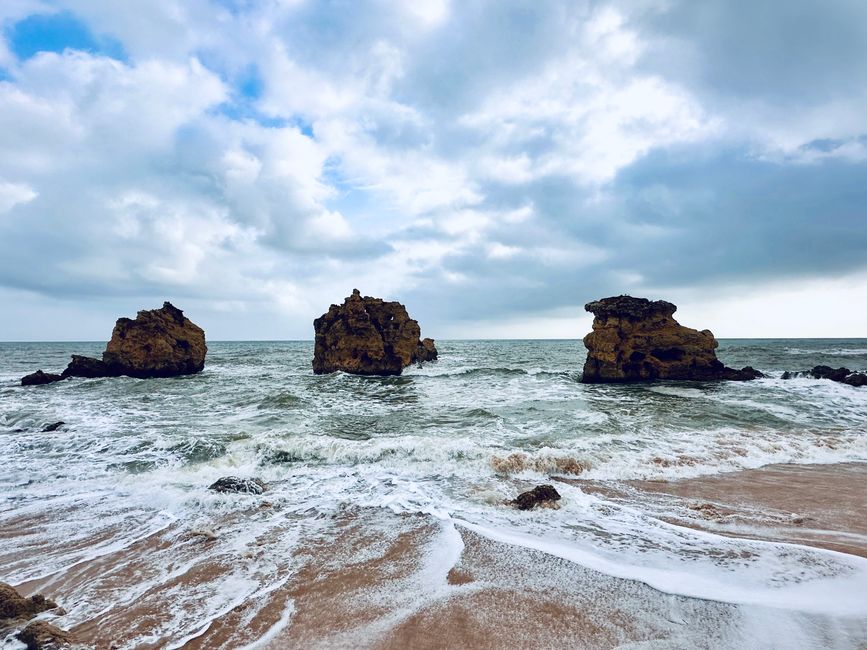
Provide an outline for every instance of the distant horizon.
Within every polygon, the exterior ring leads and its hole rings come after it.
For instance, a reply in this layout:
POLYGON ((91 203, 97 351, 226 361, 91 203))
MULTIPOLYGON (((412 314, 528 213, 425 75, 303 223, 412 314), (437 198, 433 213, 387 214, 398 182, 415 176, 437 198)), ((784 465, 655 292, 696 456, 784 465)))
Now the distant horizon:
MULTIPOLYGON (((788 341, 809 340, 818 341, 822 340, 833 341, 867 341, 867 337, 715 337, 717 341, 788 341)), ((563 341, 582 341, 583 337, 575 338, 434 338, 438 342, 473 342, 496 341, 550 341, 554 342, 563 341)), ((314 343, 314 338, 308 339, 206 339, 208 343, 314 343)), ((94 344, 107 343, 108 339, 100 340, 10 340, 0 341, 0 345, 7 344, 36 344, 40 343, 53 344, 94 344)))

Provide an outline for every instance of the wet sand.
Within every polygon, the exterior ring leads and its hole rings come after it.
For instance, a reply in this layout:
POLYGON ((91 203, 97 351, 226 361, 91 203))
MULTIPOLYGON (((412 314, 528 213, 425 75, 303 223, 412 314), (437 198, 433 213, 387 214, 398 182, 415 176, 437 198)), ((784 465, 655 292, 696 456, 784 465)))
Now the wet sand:
MULTIPOLYGON (((285 512, 263 500, 251 500, 251 507, 196 526, 179 521, 124 548, 79 563, 63 572, 16 585, 23 594, 45 592, 70 612, 53 622, 74 632, 87 647, 282 648, 545 648, 675 647, 716 648, 773 645, 774 627, 763 624, 772 613, 760 607, 747 607, 662 593, 638 581, 611 577, 539 551, 491 541, 462 526, 426 515, 397 515, 385 509, 354 508, 319 517, 285 512), (202 614, 201 604, 243 579, 258 587, 239 602, 226 601, 202 614), (245 522, 268 523, 255 538, 244 538, 245 522), (290 553, 285 542, 292 535, 299 540, 290 553), (105 604, 95 610, 84 598, 105 604)), ((726 475, 669 482, 602 483, 569 478, 569 482, 613 502, 623 502, 671 522, 728 535, 813 545, 867 557, 867 464, 801 466, 783 465, 726 475)), ((867 621, 831 621, 804 614, 788 626, 802 629, 804 647, 856 647, 867 640, 867 621)), ((51 522, 18 520, 0 532, 5 550, 0 553, 0 573, 39 549, 26 535, 51 522)))

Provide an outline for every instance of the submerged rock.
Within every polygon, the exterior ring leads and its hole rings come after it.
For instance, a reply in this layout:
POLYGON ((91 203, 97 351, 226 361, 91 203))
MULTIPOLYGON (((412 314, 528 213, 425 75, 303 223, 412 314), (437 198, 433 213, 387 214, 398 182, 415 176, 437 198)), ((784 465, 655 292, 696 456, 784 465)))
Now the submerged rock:
POLYGON ((561 499, 561 496, 552 485, 546 484, 537 486, 531 490, 522 493, 512 502, 519 510, 529 510, 538 505, 547 506, 552 506, 557 501, 561 499))
POLYGON ((709 330, 700 331, 680 325, 673 317, 677 306, 665 301, 655 301, 627 296, 617 296, 588 303, 584 309, 594 314, 593 331, 584 337, 584 343, 588 351, 582 378, 583 383, 629 382, 662 379, 699 380, 749 380, 764 376, 749 366, 739 370, 726 367, 716 356, 717 341, 709 330))
POLYGON ((40 369, 33 373, 25 376, 21 380, 21 385, 24 386, 43 385, 60 381, 64 378, 60 375, 44 372, 40 369))
POLYGON ((42 429, 42 432, 52 432, 56 431, 65 424, 62 420, 57 422, 53 423, 46 426, 42 429))
POLYGON ((37 594, 28 598, 23 596, 9 584, 0 582, 0 620, 23 619, 28 619, 42 612, 60 608, 55 602, 46 598, 42 594, 37 594))
POLYGON ((367 296, 363 297, 356 288, 342 305, 331 305, 328 312, 314 321, 315 341, 313 368, 316 375, 338 371, 364 375, 399 375, 403 368, 415 362, 435 360, 437 353, 433 339, 420 340, 420 328, 417 322, 410 318, 405 307, 400 302, 389 302, 367 296))
POLYGON ((258 495, 262 494, 267 488, 266 484, 258 478, 252 478, 248 479, 232 476, 222 477, 208 487, 208 489, 223 493, 242 493, 258 495))
POLYGON ((57 650, 72 647, 74 643, 74 638, 72 634, 53 625, 44 621, 35 621, 27 625, 25 629, 17 634, 17 638, 26 645, 27 650, 57 650))
POLYGON ((109 374, 143 378, 176 376, 197 373, 203 369, 207 350, 204 331, 184 316, 182 311, 166 301, 161 309, 140 311, 134 320, 126 318, 118 319, 109 342, 102 357, 109 374))

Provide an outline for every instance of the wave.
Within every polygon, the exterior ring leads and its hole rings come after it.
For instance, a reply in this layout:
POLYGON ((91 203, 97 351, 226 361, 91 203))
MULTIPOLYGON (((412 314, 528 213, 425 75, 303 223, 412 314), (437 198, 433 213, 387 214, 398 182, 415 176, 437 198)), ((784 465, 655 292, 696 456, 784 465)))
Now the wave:
POLYGON ((786 347, 785 352, 792 355, 820 355, 843 356, 862 356, 867 355, 867 348, 828 348, 816 349, 790 348, 786 347))

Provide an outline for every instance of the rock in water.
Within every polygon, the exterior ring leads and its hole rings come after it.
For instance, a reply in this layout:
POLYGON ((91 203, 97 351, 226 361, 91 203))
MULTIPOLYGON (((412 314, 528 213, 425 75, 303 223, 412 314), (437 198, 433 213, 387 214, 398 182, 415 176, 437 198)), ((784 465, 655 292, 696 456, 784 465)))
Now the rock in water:
POLYGON ((867 385, 867 374, 853 371, 843 367, 835 369, 828 366, 820 365, 810 370, 809 373, 813 378, 826 379, 858 387, 867 385))
POLYGON ((104 377, 109 375, 109 371, 105 363, 101 360, 79 355, 72 355, 72 359, 65 370, 61 373, 63 378, 72 377, 91 378, 104 377))
POLYGON ((519 510, 528 510, 532 509, 537 505, 553 505, 554 502, 560 500, 561 496, 552 485, 546 484, 535 487, 529 491, 519 494, 513 503, 519 510))
POLYGON ((361 296, 356 288, 342 305, 331 305, 328 312, 314 321, 315 341, 313 368, 316 375, 338 371, 363 375, 399 375, 403 368, 415 362, 428 361, 436 358, 437 352, 432 339, 420 340, 420 328, 417 322, 410 318, 404 306, 398 302, 386 302, 381 299, 361 296))
POLYGON ((588 303, 584 309, 594 314, 593 331, 583 338, 588 351, 582 378, 583 383, 629 382, 662 379, 699 380, 750 380, 763 375, 750 367, 739 370, 726 367, 716 358, 717 341, 709 330, 698 331, 681 325, 672 317, 677 306, 665 301, 655 301, 627 296, 617 296, 588 303))
POLYGON ((59 650, 62 648, 69 648, 73 646, 74 638, 70 633, 44 621, 34 621, 28 625, 24 630, 18 633, 17 638, 26 645, 27 650, 59 650))
POLYGON ((58 430, 62 426, 66 423, 62 421, 57 422, 53 423, 46 426, 42 429, 42 432, 54 432, 58 430))
POLYGON ((258 495, 262 494, 267 488, 266 484, 258 478, 245 479, 233 476, 222 477, 208 487, 208 489, 223 493, 242 493, 258 495))
POLYGON ((103 355, 103 361, 109 375, 125 375, 142 378, 178 376, 200 372, 203 368, 207 350, 204 331, 184 316, 182 311, 166 301, 161 309, 140 311, 135 319, 122 318, 118 319, 109 342, 103 355))
POLYGON ((64 378, 60 375, 44 372, 40 369, 35 372, 25 376, 21 380, 21 385, 24 386, 40 385, 52 383, 60 381, 64 378))

